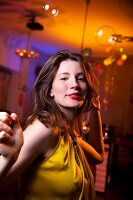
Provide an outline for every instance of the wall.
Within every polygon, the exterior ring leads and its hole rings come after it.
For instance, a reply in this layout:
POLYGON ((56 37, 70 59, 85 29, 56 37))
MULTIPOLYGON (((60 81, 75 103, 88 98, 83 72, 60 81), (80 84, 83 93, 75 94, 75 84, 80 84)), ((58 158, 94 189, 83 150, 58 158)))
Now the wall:
POLYGON ((23 44, 22 40, 18 39, 18 38, 11 35, 8 35, 7 33, 3 35, 0 34, 0 47, 1 51, 0 56, 0 65, 2 65, 4 67, 9 69, 10 70, 14 71, 18 71, 20 70, 19 65, 20 67, 20 62, 21 62, 19 58, 17 57, 15 53, 15 49, 19 46, 23 46, 23 44))
POLYGON ((3 108, 6 108, 7 100, 8 90, 8 86, 10 82, 11 73, 7 70, 5 70, 1 65, 0 68, 0 110, 3 110, 3 108))
POLYGON ((36 78, 36 69, 39 65, 39 69, 49 57, 49 55, 45 55, 41 52, 40 52, 33 47, 31 47, 31 49, 36 51, 40 54, 39 58, 35 59, 34 58, 30 59, 22 59, 18 56, 15 54, 15 50, 18 46, 20 48, 24 47, 24 44, 18 40, 19 41, 14 41, 14 37, 6 35, 3 39, 0 34, 0 47, 2 50, 0 56, 0 65, 3 65, 0 68, 2 72, 4 68, 4 75, 1 71, 0 78, 0 84, 1 91, 0 89, 1 94, 0 107, 1 110, 9 110, 10 112, 14 112, 18 114, 21 122, 23 123, 29 114, 31 110, 32 106, 32 104, 30 96, 31 89, 36 78), (6 81, 7 77, 9 77, 9 72, 10 74, 10 80, 6 81), (3 88, 3 83, 5 84, 3 88))

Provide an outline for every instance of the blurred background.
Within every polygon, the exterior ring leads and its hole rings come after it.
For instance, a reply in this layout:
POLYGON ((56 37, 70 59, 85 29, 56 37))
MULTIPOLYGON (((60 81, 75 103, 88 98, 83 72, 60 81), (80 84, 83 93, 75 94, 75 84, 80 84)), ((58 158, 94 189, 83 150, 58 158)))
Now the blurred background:
POLYGON ((103 132, 105 141, 106 157, 104 163, 97 166, 94 171, 95 179, 95 185, 97 193, 97 199, 118 199, 116 200, 129 199, 129 195, 133 195, 132 189, 133 167, 133 11, 133 0, 117 0, 113 1, 97 0, 76 0, 78 1, 64 0, 61 1, 55 0, 0 0, 0 93, 0 110, 5 110, 9 112, 17 112, 23 125, 32 108, 32 103, 30 99, 30 92, 34 82, 40 70, 48 58, 56 52, 62 49, 68 49, 82 53, 92 65, 98 78, 100 83, 99 87, 100 91, 101 111, 103 126, 103 132))

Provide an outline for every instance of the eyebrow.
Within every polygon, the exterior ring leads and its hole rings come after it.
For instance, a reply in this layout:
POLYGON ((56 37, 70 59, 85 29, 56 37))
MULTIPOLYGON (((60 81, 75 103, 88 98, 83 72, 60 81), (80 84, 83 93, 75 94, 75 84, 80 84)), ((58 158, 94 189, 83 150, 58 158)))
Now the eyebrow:
MULTIPOLYGON (((62 72, 64 73, 59 74, 59 76, 64 75, 69 75, 71 73, 67 72, 62 72)), ((85 75, 85 73, 83 72, 78 72, 80 73, 76 74, 76 76, 79 75, 85 75)))
POLYGON ((59 73, 59 77, 61 75, 69 75, 69 73, 68 72, 64 72, 60 74, 59 73))

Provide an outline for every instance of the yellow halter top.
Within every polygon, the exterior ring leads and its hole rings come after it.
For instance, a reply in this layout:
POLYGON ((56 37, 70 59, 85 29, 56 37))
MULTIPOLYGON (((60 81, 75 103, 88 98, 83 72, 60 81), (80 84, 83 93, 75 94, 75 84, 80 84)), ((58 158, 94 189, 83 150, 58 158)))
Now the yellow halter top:
MULTIPOLYGON (((87 182, 87 189, 85 189, 85 178, 83 166, 81 161, 78 155, 77 154, 79 161, 79 165, 75 160, 75 153, 73 145, 71 136, 68 134, 63 135, 65 136, 60 136, 59 141, 56 147, 49 157, 42 162, 41 164, 36 167, 35 166, 34 175, 33 175, 31 170, 30 172, 31 176, 29 181, 27 185, 28 186, 26 192, 26 198, 22 197, 22 199, 29 200, 84 200, 94 200, 95 198, 94 196, 93 185, 90 191, 90 189, 91 181, 93 182, 93 180, 89 180, 89 186, 87 182), (83 196, 84 191, 86 193, 84 197, 83 196)), ((92 174, 89 178, 93 179, 92 174)), ((24 188, 26 185, 21 186, 24 188)), ((91 172, 89 169, 89 173, 91 174, 91 172)))

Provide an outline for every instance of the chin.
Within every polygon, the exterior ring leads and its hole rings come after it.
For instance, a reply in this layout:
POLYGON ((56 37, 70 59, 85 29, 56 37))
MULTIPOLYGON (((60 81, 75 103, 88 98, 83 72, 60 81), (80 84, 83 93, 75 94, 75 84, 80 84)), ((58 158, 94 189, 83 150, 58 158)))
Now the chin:
MULTIPOLYGON (((73 108, 74 109, 78 108, 82 106, 82 104, 76 104, 76 105, 70 106, 70 108, 73 108)), ((69 107, 69 106, 68 106, 69 107)))
POLYGON ((75 101, 75 105, 73 102, 72 106, 69 107, 77 108, 81 107, 83 105, 84 101, 80 101, 79 103, 79 100, 77 103, 75 101))

